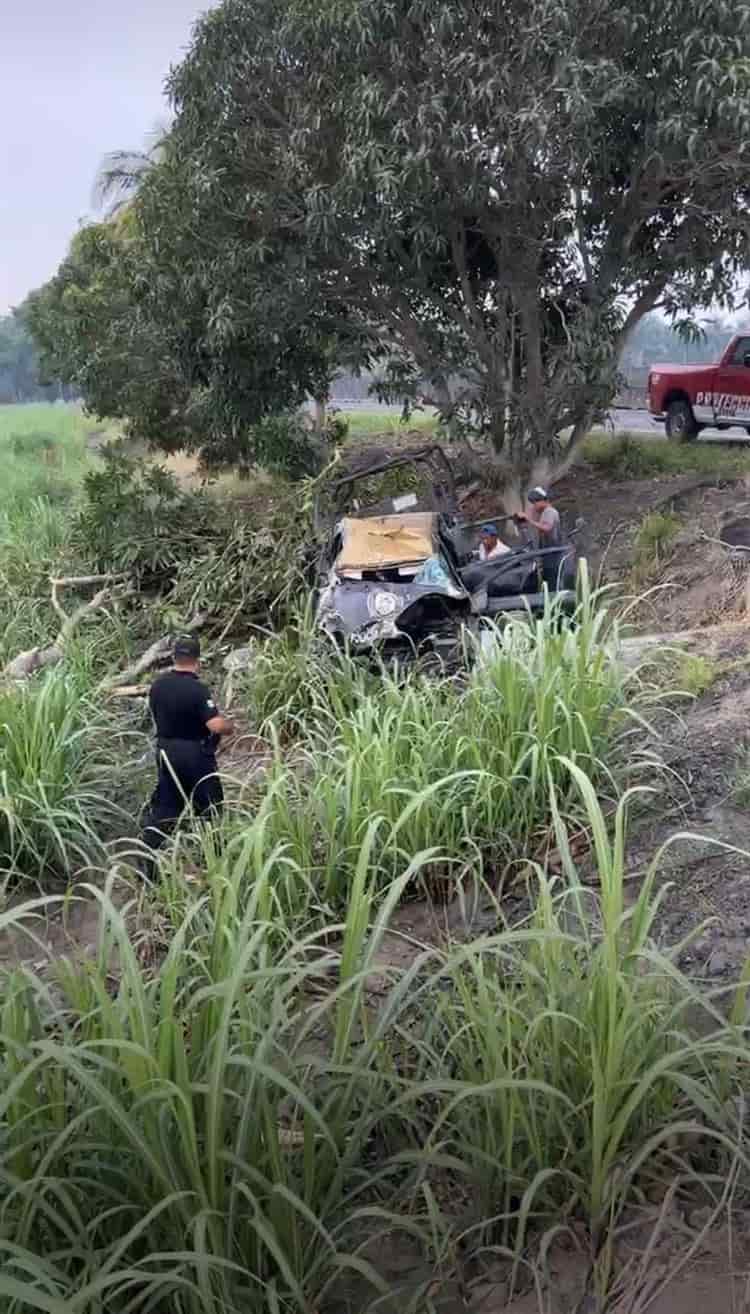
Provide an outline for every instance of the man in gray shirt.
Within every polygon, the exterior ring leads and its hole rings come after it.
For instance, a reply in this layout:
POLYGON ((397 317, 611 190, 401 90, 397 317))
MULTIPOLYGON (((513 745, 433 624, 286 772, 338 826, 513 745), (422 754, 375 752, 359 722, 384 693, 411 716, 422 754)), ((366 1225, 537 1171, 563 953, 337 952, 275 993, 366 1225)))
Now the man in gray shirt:
MULTIPOLYGON (((542 549, 550 549, 561 546, 562 542, 561 522, 559 512, 551 505, 547 490, 540 486, 536 486, 527 493, 527 512, 520 513, 516 518, 526 523, 534 530, 538 545, 542 549)), ((564 551, 557 552, 547 551, 540 561, 543 577, 551 591, 558 588, 560 569, 565 555, 564 551)))

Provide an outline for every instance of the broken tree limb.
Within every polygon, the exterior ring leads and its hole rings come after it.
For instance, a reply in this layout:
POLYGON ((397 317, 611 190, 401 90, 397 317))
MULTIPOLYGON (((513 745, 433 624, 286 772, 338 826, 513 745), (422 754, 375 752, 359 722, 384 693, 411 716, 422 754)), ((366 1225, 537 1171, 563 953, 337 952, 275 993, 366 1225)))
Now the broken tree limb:
POLYGON ((3 672, 3 679, 13 681, 19 681, 27 679, 38 670, 46 666, 55 664, 61 660, 63 653, 54 644, 44 649, 35 648, 21 652, 7 664, 3 672))
POLYGON ((50 583, 60 588, 82 587, 95 584, 112 584, 124 581, 128 576, 123 573, 108 573, 79 576, 50 577, 50 583))
MULTIPOLYGON (((100 692, 111 692, 122 686, 135 683, 141 675, 163 661, 168 660, 172 653, 173 636, 165 635, 156 641, 132 664, 123 671, 115 675, 107 677, 99 686, 100 692)), ((206 611, 196 614, 181 632, 186 633, 194 633, 204 626, 210 613, 206 611)))
POLYGON ((62 620, 63 625, 67 623, 68 615, 60 603, 58 593, 59 585, 59 581, 51 579, 51 601, 53 609, 58 617, 62 620))
POLYGON ((61 621, 61 627, 55 640, 45 648, 37 647, 20 653, 7 664, 2 674, 3 679, 15 681, 27 679, 37 671, 60 662, 63 658, 65 645, 85 616, 101 609, 110 596, 112 585, 125 577, 110 575, 97 575, 57 578, 50 577, 52 606, 61 621), (64 587, 76 587, 89 585, 95 583, 106 583, 106 587, 100 589, 90 601, 81 605, 70 615, 65 611, 59 599, 59 590, 64 587))
MULTIPOLYGON (((79 576, 49 577, 51 588, 51 602, 53 609, 61 620, 64 628, 67 626, 70 618, 60 602, 59 593, 60 589, 84 587, 96 584, 112 585, 127 579, 127 575, 108 573, 79 576)), ((95 599, 90 605, 93 610, 95 599)), ((95 597, 100 598, 99 592, 95 597)), ((101 607, 101 601, 97 604, 101 607)))

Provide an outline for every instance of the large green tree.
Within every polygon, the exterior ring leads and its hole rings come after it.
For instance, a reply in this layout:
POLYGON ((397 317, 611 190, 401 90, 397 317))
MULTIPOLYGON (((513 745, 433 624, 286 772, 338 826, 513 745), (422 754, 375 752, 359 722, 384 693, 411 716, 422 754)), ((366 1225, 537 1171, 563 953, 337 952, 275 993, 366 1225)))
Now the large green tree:
POLYGON ((41 352, 42 365, 48 375, 57 376, 74 386, 91 410, 100 415, 127 420, 137 435, 157 435, 165 450, 182 446, 182 412, 188 395, 174 343, 163 320, 150 315, 147 305, 149 286, 135 217, 128 211, 111 220, 82 228, 73 238, 68 254, 53 279, 27 298, 26 317, 41 352))
POLYGON ((148 179, 143 214, 152 231, 159 213, 161 250, 182 252, 181 281, 211 266, 220 284, 215 331, 233 335, 239 323, 326 317, 341 334, 389 356, 392 388, 427 393, 447 419, 477 428, 518 474, 543 461, 562 461, 615 390, 617 360, 624 336, 655 305, 681 316, 700 304, 729 301, 738 268, 747 266, 750 159, 750 9, 724 0, 425 0, 226 0, 200 21, 191 50, 170 81, 176 117, 170 146, 183 185, 179 213, 193 216, 194 241, 178 243, 156 179, 148 179))
POLYGON ((308 392, 324 396, 335 362, 325 324, 311 306, 303 314, 289 292, 294 274, 292 254, 285 261, 287 298, 276 296, 248 243, 216 241, 216 234, 203 234, 202 218, 179 162, 166 159, 144 172, 133 200, 104 222, 87 226, 74 236, 68 255, 53 279, 29 297, 28 320, 41 350, 44 369, 74 385, 90 409, 100 415, 124 419, 130 434, 163 451, 181 449, 199 451, 207 465, 251 461, 267 443, 267 431, 256 428, 267 415, 298 406, 308 392))

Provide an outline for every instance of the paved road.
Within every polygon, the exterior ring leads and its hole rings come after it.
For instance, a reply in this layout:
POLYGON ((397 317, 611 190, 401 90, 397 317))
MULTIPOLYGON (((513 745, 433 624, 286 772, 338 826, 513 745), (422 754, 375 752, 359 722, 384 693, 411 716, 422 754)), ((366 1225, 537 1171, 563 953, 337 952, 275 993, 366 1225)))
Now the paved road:
MULTIPOLYGON (((611 412, 616 431, 628 431, 647 434, 657 437, 664 437, 664 425, 653 420, 648 411, 642 410, 617 409, 611 412)), ((750 443, 750 439, 744 427, 733 427, 727 430, 706 429, 701 432, 697 441, 720 442, 739 442, 750 443)))
MULTIPOLYGON (((618 408, 610 412, 617 432, 628 431, 640 434, 647 434, 656 438, 664 438, 664 425, 653 420, 648 411, 644 409, 630 409, 618 408)), ((379 412, 388 417, 401 415, 401 407, 376 403, 373 399, 366 398, 357 400, 336 400, 333 405, 344 411, 356 411, 379 412)), ((699 441, 716 442, 749 443, 750 439, 744 427, 739 426, 723 431, 707 428, 700 433, 699 441)))

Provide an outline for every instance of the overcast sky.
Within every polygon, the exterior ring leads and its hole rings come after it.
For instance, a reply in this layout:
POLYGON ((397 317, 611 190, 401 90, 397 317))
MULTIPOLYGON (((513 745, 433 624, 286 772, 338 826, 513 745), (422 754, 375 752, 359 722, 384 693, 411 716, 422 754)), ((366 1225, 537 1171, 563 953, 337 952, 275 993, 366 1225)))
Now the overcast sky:
POLYGON ((103 155, 114 149, 142 149, 149 130, 164 114, 163 83, 170 66, 186 48, 194 19, 210 5, 210 0, 0 0, 0 315, 54 273, 80 220, 90 214, 92 184, 103 155))

